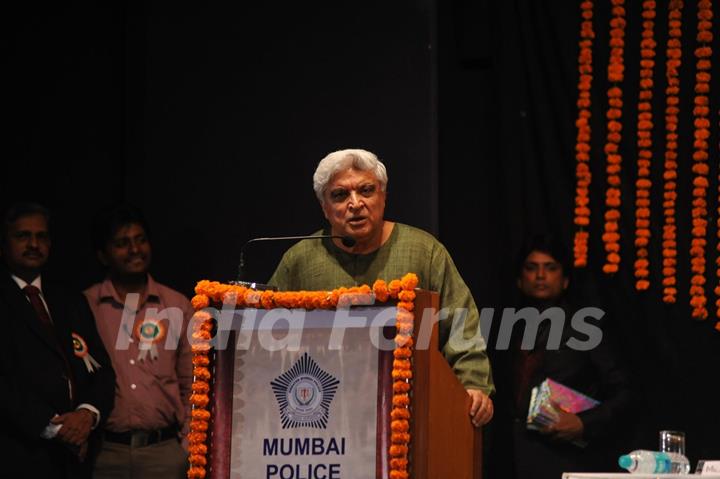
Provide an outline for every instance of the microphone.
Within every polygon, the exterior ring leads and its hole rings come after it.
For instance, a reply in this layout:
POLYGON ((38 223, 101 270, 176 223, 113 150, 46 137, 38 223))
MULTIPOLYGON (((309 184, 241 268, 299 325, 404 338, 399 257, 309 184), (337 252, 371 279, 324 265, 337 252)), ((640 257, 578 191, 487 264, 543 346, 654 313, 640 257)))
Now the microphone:
POLYGON ((356 245, 356 240, 350 236, 338 235, 310 235, 306 236, 293 236, 271 237, 259 237, 248 240, 241 248, 237 279, 235 283, 242 284, 252 284, 254 288, 257 283, 248 283, 243 279, 244 275, 245 265, 244 253, 246 248, 252 243, 270 241, 286 241, 312 239, 340 239, 343 245, 347 248, 351 248, 356 245))

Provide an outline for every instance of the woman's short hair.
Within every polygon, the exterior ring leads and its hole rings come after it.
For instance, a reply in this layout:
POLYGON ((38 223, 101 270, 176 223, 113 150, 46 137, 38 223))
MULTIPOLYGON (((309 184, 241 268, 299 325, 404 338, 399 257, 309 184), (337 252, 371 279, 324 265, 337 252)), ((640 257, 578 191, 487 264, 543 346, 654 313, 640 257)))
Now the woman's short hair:
POLYGON ((518 254, 516 258, 515 269, 515 273, 518 277, 521 273, 527 258, 532 252, 537 251, 547 254, 557 261, 562 267, 564 276, 569 278, 572 271, 571 257, 565 243, 552 234, 543 233, 533 235, 526 238, 521 246, 518 254))
POLYGON ((386 169, 383 163, 378 159, 376 155, 368 151, 361 149, 346 149, 333 152, 329 154, 321 160, 313 176, 313 187, 318 200, 323 204, 323 195, 328 183, 333 175, 341 171, 351 168, 363 171, 372 171, 375 176, 380 183, 381 190, 386 191, 388 179, 386 169))

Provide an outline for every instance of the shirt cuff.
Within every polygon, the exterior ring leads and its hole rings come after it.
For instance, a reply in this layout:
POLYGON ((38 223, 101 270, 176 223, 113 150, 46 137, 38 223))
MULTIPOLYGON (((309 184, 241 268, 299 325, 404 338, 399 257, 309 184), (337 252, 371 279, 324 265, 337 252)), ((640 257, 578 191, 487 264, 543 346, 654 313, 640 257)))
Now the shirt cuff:
MULTIPOLYGON (((50 440, 55 437, 62 426, 62 424, 57 424, 49 423, 45 428, 40 435, 41 438, 50 440)), ((57 417, 57 413, 53 417, 57 417)))
POLYGON ((90 404, 86 403, 81 403, 76 409, 76 410, 81 409, 86 409, 94 413, 95 415, 95 420, 92 429, 95 429, 98 425, 100 421, 101 417, 99 410, 90 404))

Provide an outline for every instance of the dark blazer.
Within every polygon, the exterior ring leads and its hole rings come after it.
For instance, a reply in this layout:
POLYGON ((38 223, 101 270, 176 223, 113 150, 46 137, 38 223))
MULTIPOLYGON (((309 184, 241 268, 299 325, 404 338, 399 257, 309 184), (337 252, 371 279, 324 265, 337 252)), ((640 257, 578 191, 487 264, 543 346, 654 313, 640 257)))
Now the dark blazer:
POLYGON ((80 294, 69 295, 53 285, 43 283, 43 295, 53 321, 56 339, 43 327, 27 298, 4 268, 0 268, 0 325, 3 333, 0 340, 0 415, 3 419, 3 425, 0 429, 0 454, 2 458, 3 476, 14 477, 70 478, 81 477, 86 468, 79 464, 74 451, 59 441, 42 439, 41 434, 54 415, 73 411, 79 404, 88 403, 99 409, 102 418, 106 418, 113 406, 115 377, 109 358, 98 335, 88 305, 80 294), (73 331, 87 342, 89 352, 102 366, 94 372, 88 372, 83 360, 74 354, 72 336, 73 331), (66 359, 70 366, 75 384, 75 397, 71 398, 67 378, 66 359), (62 349, 65 359, 59 350, 58 343, 62 349))
POLYGON ((550 378, 600 401, 600 406, 578 414, 584 425, 583 439, 589 444, 584 449, 564 441, 555 441, 537 432, 527 430, 526 420, 530 397, 530 389, 520 392, 515 389, 519 372, 520 347, 524 323, 520 322, 513 335, 510 350, 499 357, 496 379, 499 393, 496 403, 496 413, 492 425, 492 446, 498 458, 488 457, 490 471, 504 477, 543 479, 561 477, 563 472, 591 472, 617 470, 618 437, 628 436, 623 430, 635 404, 635 396, 632 390, 630 374, 624 365, 616 343, 604 320, 586 322, 603 330, 602 342, 590 351, 577 351, 566 345, 571 337, 583 342, 588 338, 573 329, 570 321, 576 309, 564 302, 557 305, 565 311, 566 320, 563 326, 560 347, 556 349, 545 348, 551 329, 548 321, 543 322, 537 336, 536 346, 531 355, 539 355, 536 368, 530 377, 528 386, 531 388, 550 378))

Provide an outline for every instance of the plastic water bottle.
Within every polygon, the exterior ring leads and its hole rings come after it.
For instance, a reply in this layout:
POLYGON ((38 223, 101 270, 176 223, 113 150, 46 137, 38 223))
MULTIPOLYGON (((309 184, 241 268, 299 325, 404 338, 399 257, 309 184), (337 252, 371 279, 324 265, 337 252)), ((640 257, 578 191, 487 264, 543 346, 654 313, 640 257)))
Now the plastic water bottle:
POLYGON ((690 470, 690 465, 688 460, 683 454, 668 452, 661 452, 645 450, 637 450, 625 455, 620 456, 618 462, 621 467, 627 470, 631 473, 663 473, 688 474, 690 470))

